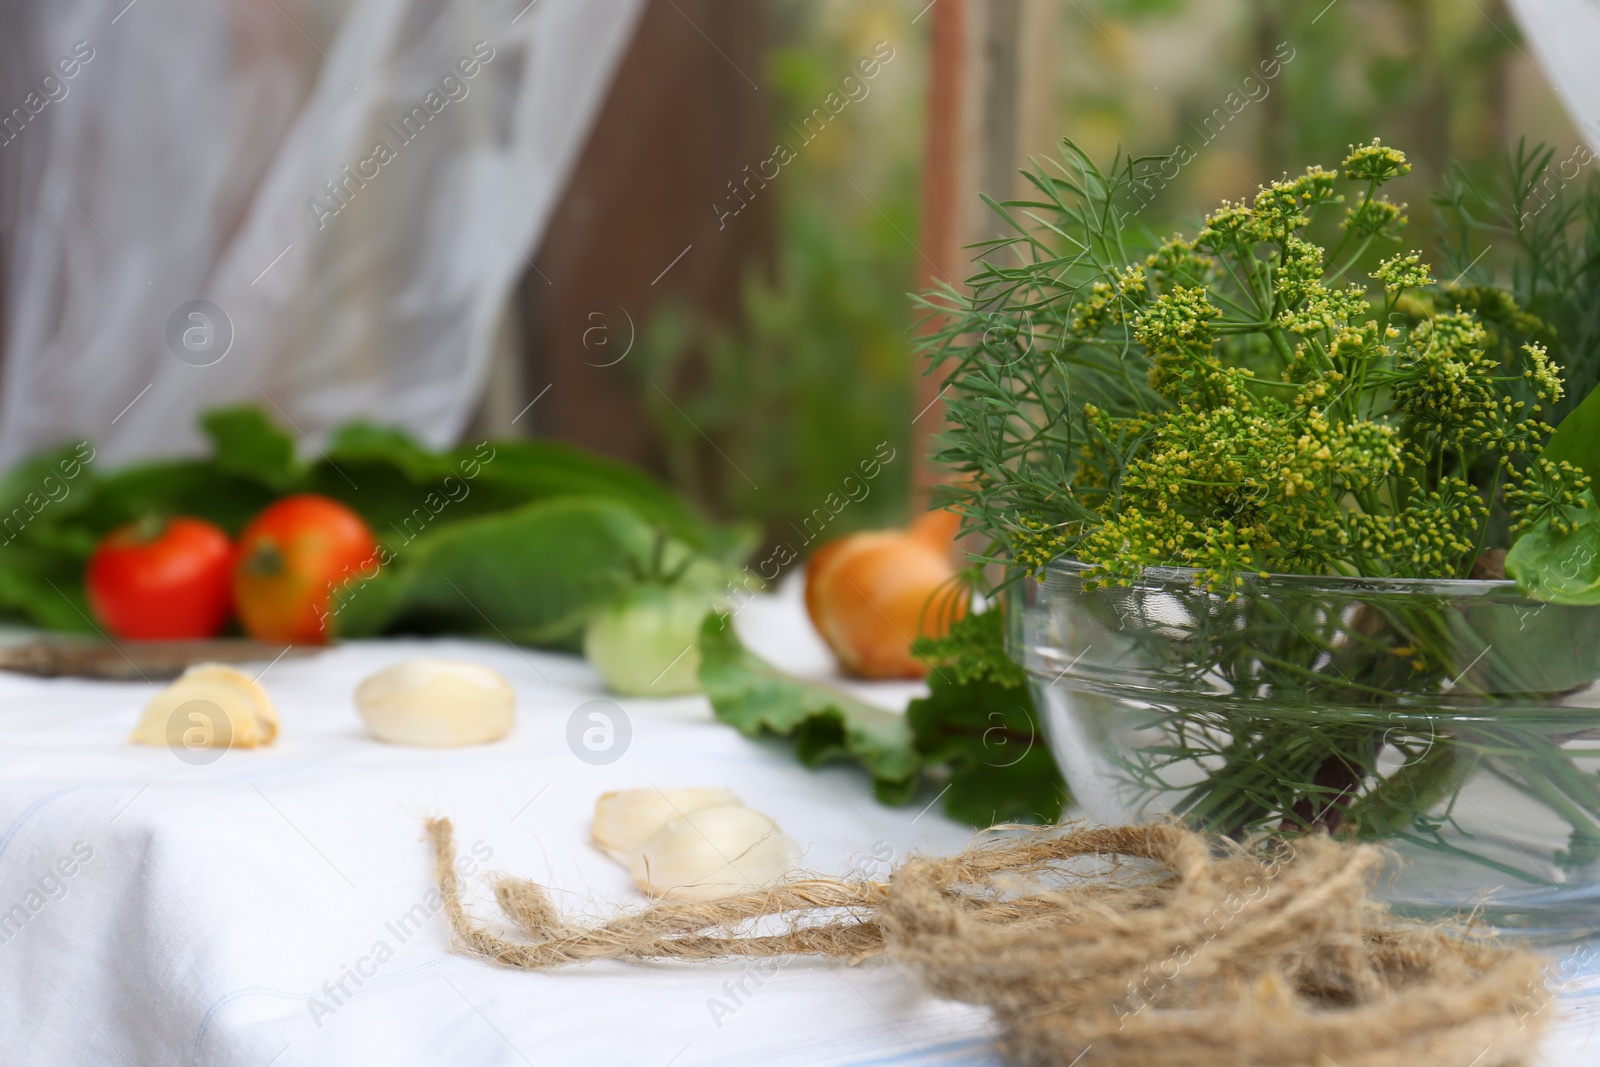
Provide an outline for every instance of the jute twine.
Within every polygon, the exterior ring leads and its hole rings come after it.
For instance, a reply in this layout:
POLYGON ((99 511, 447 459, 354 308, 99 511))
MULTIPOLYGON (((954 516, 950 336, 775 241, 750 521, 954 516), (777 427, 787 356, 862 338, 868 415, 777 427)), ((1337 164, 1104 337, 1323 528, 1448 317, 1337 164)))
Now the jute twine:
POLYGON ((451 823, 429 823, 445 911, 462 947, 488 960, 518 968, 545 969, 591 960, 696 960, 814 954, 854 963, 883 953, 940 996, 988 1006, 999 1023, 1005 1054, 1016 1064, 1061 1067, 1092 1049, 1088 1062, 1103 1067, 1505 1067, 1528 1063, 1547 1017, 1539 957, 1459 924, 1426 924, 1396 918, 1370 896, 1384 858, 1379 850, 1315 836, 1241 846, 1170 826, 1022 829, 980 838, 958 856, 910 858, 886 882, 811 878, 701 904, 661 901, 592 926, 568 924, 539 885, 505 877, 494 886, 500 907, 527 939, 503 937, 470 918, 461 904, 451 823))

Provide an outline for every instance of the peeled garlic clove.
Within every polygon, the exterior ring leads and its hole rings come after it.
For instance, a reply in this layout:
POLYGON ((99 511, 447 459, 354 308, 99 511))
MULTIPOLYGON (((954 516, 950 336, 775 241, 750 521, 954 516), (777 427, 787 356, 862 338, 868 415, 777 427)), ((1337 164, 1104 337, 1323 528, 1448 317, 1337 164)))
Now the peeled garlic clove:
POLYGON ((278 735, 278 715, 265 689, 254 680, 231 666, 213 663, 194 664, 149 701, 130 739, 132 743, 160 746, 179 746, 192 750, 221 747, 254 747, 271 743, 278 735))
POLYGON ((781 883, 799 860, 799 847, 767 816, 738 804, 699 809, 668 821, 631 859, 630 870, 638 887, 647 894, 683 901, 706 901, 781 883))
POLYGON ((369 732, 380 741, 415 746, 451 746, 484 743, 504 738, 514 724, 515 691, 499 673, 477 663, 418 657, 390 666, 368 677, 357 688, 353 700, 369 732))
POLYGON ((703 808, 743 804, 739 798, 728 789, 699 787, 658 789, 653 787, 607 792, 596 801, 592 833, 593 843, 624 864, 671 819, 703 808))

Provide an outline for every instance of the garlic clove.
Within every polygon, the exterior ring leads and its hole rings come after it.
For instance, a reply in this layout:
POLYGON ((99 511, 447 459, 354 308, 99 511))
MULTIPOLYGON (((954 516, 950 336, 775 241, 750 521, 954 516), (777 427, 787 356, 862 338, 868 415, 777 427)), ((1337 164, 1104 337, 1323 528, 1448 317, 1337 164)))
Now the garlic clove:
POLYGON ((595 844, 621 863, 628 864, 632 856, 672 818, 701 809, 716 806, 743 805, 739 798, 728 789, 695 787, 659 789, 651 787, 608 792, 597 799, 591 833, 595 844))
POLYGON ((355 690, 354 701, 367 730, 379 741, 414 746, 451 746, 477 744, 498 740, 509 733, 514 723, 515 692, 500 673, 479 664, 417 656, 386 668, 366 678, 355 690))
POLYGON ((151 698, 130 738, 131 743, 159 746, 182 746, 191 750, 234 747, 251 748, 272 743, 279 731, 278 714, 264 687, 232 666, 214 663, 202 663, 189 667, 182 675, 151 698))
POLYGON ((725 805, 700 809, 669 820, 631 859, 630 870, 639 889, 650 895, 683 901, 705 901, 778 884, 784 880, 799 860, 799 847, 770 817, 740 805, 725 805))

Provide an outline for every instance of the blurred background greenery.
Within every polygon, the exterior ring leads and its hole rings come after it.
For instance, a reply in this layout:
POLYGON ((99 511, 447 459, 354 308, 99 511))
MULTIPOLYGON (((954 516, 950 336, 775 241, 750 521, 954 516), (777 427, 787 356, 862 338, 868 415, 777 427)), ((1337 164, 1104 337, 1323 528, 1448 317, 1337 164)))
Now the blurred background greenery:
POLYGON ((839 489, 840 480, 886 441, 897 453, 867 499, 843 512, 833 532, 903 522, 910 468, 905 461, 911 412, 910 291, 915 275, 922 117, 923 56, 904 47, 909 4, 777 1, 770 4, 771 43, 765 69, 773 141, 795 147, 795 158, 762 194, 779 197, 776 264, 749 264, 742 279, 742 321, 732 327, 668 306, 645 331, 634 366, 672 480, 715 513, 761 520, 773 540, 839 489), (800 123, 879 41, 894 40, 895 54, 856 100, 807 143, 800 123), (702 430, 739 470, 703 453, 702 430), (686 419, 648 382, 669 382, 686 419))
MULTIPOLYGON (((740 316, 731 326, 668 307, 644 329, 635 370, 670 479, 716 514, 761 519, 773 541, 819 504, 856 462, 887 440, 904 460, 889 464, 870 499, 841 513, 833 532, 905 521, 915 322, 907 296, 918 275, 919 188, 926 78, 925 0, 767 0, 769 42, 763 81, 774 140, 799 144, 794 127, 880 39, 897 49, 865 98, 845 108, 762 195, 777 197, 776 257, 745 269, 740 316), (669 383, 674 402, 647 383, 669 383)), ((1350 145, 1377 136, 1408 151, 1415 168, 1392 192, 1409 203, 1411 240, 1451 263, 1444 220, 1429 199, 1450 178, 1504 186, 1507 156, 1521 140, 1548 143, 1563 160, 1580 141, 1500 0, 1338 0, 1303 3, 1270 0, 992 0, 968 5, 974 51, 993 46, 982 21, 1005 9, 1021 39, 1014 166, 1070 137, 1098 158, 1193 151, 1193 158, 1149 204, 1138 223, 1158 233, 1189 225, 1218 200, 1246 198, 1257 184, 1315 162, 1334 167, 1350 145), (1275 77, 1264 78, 1263 62, 1277 59, 1275 77)), ((973 164, 969 238, 987 237, 977 188, 1002 198, 1019 190, 990 188, 995 170, 973 164)), ((1506 241, 1472 270, 1479 280, 1511 269, 1515 241, 1506 241)))

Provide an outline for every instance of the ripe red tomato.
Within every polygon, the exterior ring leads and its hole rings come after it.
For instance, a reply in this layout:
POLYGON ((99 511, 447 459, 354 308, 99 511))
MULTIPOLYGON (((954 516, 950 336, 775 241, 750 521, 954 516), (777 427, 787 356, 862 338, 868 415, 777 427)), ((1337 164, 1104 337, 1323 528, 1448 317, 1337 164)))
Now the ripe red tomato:
POLYGON ((330 638, 327 614, 336 586, 364 574, 369 578, 377 565, 377 543, 366 523, 350 508, 329 498, 311 493, 281 499, 257 516, 241 534, 234 572, 234 590, 239 618, 246 632, 259 640, 300 644, 322 644, 330 638))
POLYGON ((198 639, 216 635, 227 621, 232 605, 233 547, 225 532, 211 524, 194 518, 176 518, 162 522, 138 523, 115 529, 102 540, 89 560, 85 581, 89 604, 101 623, 118 636, 135 640, 198 639))

